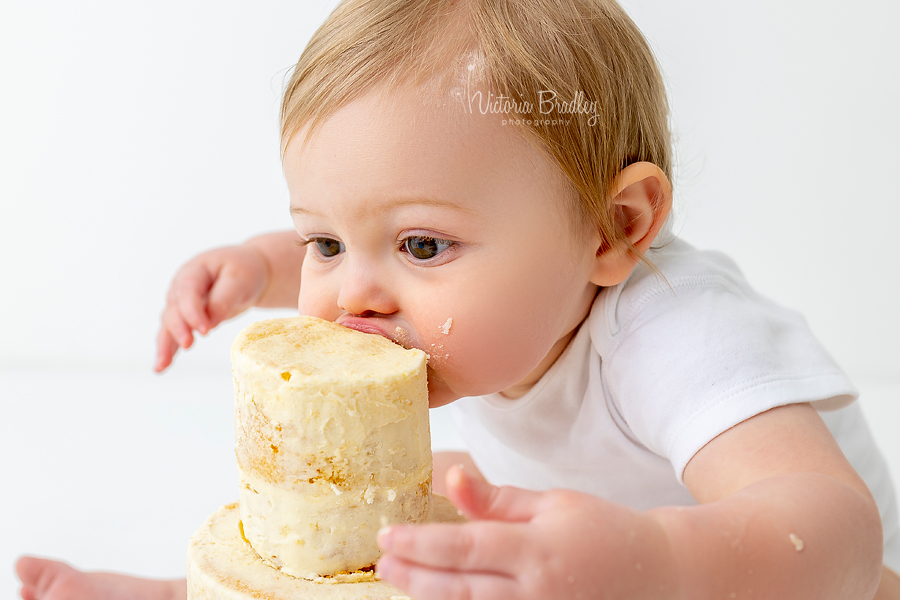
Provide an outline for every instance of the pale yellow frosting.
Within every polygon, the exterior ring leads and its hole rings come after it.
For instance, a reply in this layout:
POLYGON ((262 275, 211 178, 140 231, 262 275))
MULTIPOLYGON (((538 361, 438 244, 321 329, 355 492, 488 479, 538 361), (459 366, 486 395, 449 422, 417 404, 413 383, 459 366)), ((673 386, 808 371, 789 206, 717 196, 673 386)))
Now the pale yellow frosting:
MULTIPOLYGON (((372 571, 311 581, 289 576, 265 563, 240 534, 240 515, 237 504, 230 504, 213 513, 195 533, 190 541, 187 560, 187 577, 188 599, 195 600, 397 600, 407 597, 403 592, 384 582, 376 580, 372 571)), ((447 498, 435 495, 432 521, 465 522, 447 498)))
POLYGON ((261 559, 291 576, 312 579, 355 571, 373 565, 381 554, 375 539, 378 529, 388 523, 426 521, 431 513, 431 458, 425 356, 420 350, 406 350, 379 335, 364 334, 310 316, 256 322, 241 332, 231 348, 235 390, 236 452, 240 479, 239 502, 243 533, 261 559))

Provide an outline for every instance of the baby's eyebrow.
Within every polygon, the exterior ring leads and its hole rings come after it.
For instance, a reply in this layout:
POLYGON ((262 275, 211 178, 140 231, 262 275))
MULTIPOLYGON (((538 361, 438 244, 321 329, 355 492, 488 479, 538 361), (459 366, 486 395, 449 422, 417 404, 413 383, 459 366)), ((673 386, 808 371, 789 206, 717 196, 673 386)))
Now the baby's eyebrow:
POLYGON ((310 215, 314 216, 320 214, 313 211, 298 206, 290 205, 290 213, 293 215, 310 215))
MULTIPOLYGON (((476 213, 473 209, 448 200, 428 195, 415 195, 417 196, 399 197, 395 197, 378 203, 372 206, 380 210, 384 210, 406 206, 430 206, 440 208, 447 208, 471 214, 476 213)), ((291 215, 308 216, 321 216, 317 212, 295 205, 291 205, 290 210, 291 215)))

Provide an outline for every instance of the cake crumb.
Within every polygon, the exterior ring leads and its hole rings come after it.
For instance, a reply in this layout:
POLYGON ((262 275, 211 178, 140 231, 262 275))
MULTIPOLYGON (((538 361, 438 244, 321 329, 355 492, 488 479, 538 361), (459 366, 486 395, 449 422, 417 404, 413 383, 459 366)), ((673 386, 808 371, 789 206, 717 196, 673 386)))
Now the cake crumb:
POLYGON ((396 326, 394 330, 394 342, 407 349, 412 348, 411 343, 410 336, 407 330, 400 326, 396 326))
POLYGON ((801 539, 793 533, 789 534, 790 542, 792 542, 797 552, 799 552, 803 550, 805 546, 803 540, 801 539))
POLYGON ((395 490, 391 489, 390 488, 387 492, 387 500, 393 502, 395 499, 397 494, 396 494, 395 490))
POLYGON ((451 317, 447 319, 443 325, 439 327, 440 331, 445 335, 448 335, 452 326, 452 317, 451 317))
POLYGON ((343 493, 334 483, 331 483, 330 486, 334 493, 339 496, 343 493))

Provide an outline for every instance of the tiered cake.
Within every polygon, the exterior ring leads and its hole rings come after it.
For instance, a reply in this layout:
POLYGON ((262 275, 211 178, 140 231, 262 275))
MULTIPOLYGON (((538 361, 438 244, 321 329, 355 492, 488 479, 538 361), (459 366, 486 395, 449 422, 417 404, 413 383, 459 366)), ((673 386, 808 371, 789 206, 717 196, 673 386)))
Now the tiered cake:
POLYGON ((239 502, 216 511, 193 536, 188 551, 188 599, 236 599, 262 598, 293 600, 311 598, 388 600, 403 593, 374 578, 373 566, 380 554, 376 541, 377 531, 386 524, 422 522, 434 518, 444 521, 461 520, 448 500, 431 495, 431 458, 425 356, 420 350, 406 350, 381 337, 357 332, 310 316, 256 322, 241 332, 231 348, 235 390, 236 452, 240 481, 239 502))

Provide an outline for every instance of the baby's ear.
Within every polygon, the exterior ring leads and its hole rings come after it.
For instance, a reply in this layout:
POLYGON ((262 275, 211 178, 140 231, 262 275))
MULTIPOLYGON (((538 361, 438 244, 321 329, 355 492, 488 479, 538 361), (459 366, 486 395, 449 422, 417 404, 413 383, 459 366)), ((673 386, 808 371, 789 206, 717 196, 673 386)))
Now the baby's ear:
POLYGON ((658 166, 647 162, 638 162, 628 166, 619 173, 614 183, 612 203, 617 225, 631 246, 621 241, 613 245, 602 248, 598 252, 591 282, 603 288, 619 284, 628 277, 643 255, 650 247, 669 215, 672 202, 672 189, 669 180, 658 166))

